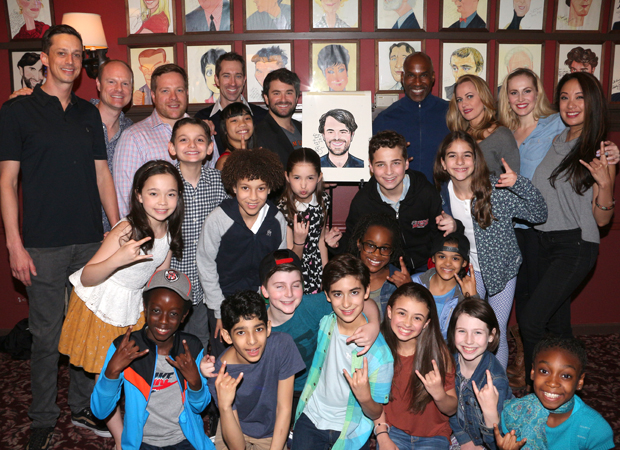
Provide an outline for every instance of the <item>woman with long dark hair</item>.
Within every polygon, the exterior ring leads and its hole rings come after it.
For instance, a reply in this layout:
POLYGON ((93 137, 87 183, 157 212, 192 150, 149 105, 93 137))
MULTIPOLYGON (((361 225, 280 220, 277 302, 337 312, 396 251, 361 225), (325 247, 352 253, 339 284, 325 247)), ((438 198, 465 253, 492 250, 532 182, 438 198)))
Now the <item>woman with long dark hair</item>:
POLYGON ((568 127, 555 138, 551 147, 534 173, 533 182, 543 195, 548 206, 548 220, 543 224, 535 227, 539 232, 539 282, 532 295, 524 306, 519 324, 524 344, 526 369, 526 376, 529 376, 534 345, 548 332, 563 337, 572 336, 570 313, 570 305, 572 294, 585 278, 595 264, 600 240, 598 227, 606 226, 611 220, 615 202, 613 196, 615 166, 609 165, 605 153, 605 145, 607 110, 605 97, 599 81, 590 74, 578 72, 565 75, 560 81, 556 90, 555 102, 563 121, 568 127), (596 151, 600 149, 600 158, 596 157, 596 151))

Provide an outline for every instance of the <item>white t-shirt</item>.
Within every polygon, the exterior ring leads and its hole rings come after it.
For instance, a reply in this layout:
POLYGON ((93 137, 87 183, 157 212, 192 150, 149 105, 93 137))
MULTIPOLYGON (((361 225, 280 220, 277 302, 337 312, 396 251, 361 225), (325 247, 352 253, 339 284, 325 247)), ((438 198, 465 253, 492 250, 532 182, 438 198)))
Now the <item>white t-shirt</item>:
POLYGON ((470 258, 470 262, 473 266, 475 271, 480 272, 475 238, 473 224, 473 218, 471 208, 471 199, 467 200, 461 200, 455 195, 452 181, 449 181, 448 188, 450 199, 450 203, 454 219, 460 220, 463 224, 465 229, 465 235, 468 239, 470 243, 470 249, 469 254, 470 258))
POLYGON ((347 344, 346 341, 349 336, 341 335, 336 325, 327 353, 318 383, 304 410, 306 415, 319 430, 342 430, 344 425, 348 400, 351 389, 343 373, 344 368, 351 374, 352 358, 351 353, 358 348, 354 343, 347 344))

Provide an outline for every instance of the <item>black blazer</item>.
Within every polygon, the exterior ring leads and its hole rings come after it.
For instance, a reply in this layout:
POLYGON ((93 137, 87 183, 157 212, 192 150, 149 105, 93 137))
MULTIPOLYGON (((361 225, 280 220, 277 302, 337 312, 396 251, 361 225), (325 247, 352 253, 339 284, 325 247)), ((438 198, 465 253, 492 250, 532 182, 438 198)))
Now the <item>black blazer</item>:
MULTIPOLYGON (((290 154, 294 148, 284 131, 273 118, 271 114, 267 114, 265 118, 255 127, 254 135, 256 140, 256 146, 268 149, 277 154, 285 169, 290 154)), ((301 135, 302 129, 302 123, 293 119, 293 123, 301 135)))

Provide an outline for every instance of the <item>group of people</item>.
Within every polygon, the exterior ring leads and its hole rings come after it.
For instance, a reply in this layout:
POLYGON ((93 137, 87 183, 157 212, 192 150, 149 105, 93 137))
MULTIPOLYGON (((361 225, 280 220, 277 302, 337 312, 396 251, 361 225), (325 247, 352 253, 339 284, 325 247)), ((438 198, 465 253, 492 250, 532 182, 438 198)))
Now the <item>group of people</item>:
MULTIPOLYGON (((154 113, 134 125, 122 112, 132 99, 133 74, 126 62, 109 60, 100 68, 97 83, 100 100, 84 101, 71 91, 81 69, 82 40, 74 28, 58 24, 44 33, 41 60, 47 71, 47 83, 23 90, 0 109, 0 199, 12 274, 27 286, 33 342, 31 368, 32 390, 30 450, 49 448, 59 411, 55 401, 59 352, 68 355, 71 363, 69 397, 72 423, 114 439, 117 449, 261 449, 368 448, 373 433, 380 448, 612 449, 612 430, 602 417, 573 394, 584 385, 586 354, 582 343, 571 336, 570 297, 596 262, 600 227, 610 222, 614 207, 613 190, 618 147, 605 139, 606 104, 599 82, 588 73, 568 74, 559 83, 553 110, 535 73, 523 68, 507 76, 496 102, 488 85, 474 74, 458 79, 450 103, 430 94, 435 78, 431 58, 419 51, 404 60, 401 82, 406 96, 377 116, 369 144, 368 163, 372 176, 351 202, 344 232, 326 225, 331 201, 323 186, 321 157, 301 142, 301 123, 292 119, 301 92, 298 75, 283 68, 268 73, 262 86, 266 109, 247 103, 242 94, 246 79, 243 57, 225 52, 215 62, 215 81, 221 96, 191 119, 187 114, 187 75, 182 67, 166 63, 152 71, 150 88, 154 113), (514 400, 507 375, 507 325, 514 297, 525 354, 525 368, 514 370, 527 378, 533 394, 514 400), (202 414, 220 418, 212 442, 205 433, 202 414), (23 242, 19 224, 18 178, 23 192, 23 242), (67 314, 64 318, 65 285, 71 286, 67 314), (124 391, 124 421, 118 405, 124 391)), ((327 147, 336 158, 349 149, 342 143, 327 147)), ((325 118, 343 124, 337 115, 325 118)))

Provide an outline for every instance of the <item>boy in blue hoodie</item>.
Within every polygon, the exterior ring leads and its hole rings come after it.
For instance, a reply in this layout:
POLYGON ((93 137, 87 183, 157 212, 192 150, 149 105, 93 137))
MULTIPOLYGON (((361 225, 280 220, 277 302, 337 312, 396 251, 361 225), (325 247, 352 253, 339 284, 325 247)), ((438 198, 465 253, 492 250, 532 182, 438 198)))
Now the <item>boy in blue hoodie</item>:
POLYGON ((210 450, 215 447, 205 433, 201 413, 211 400, 206 380, 199 372, 198 365, 203 356, 203 346, 199 339, 192 335, 177 331, 191 308, 191 285, 186 275, 172 269, 158 271, 152 276, 144 290, 145 328, 131 333, 131 326, 126 334, 117 338, 110 346, 102 371, 91 396, 91 408, 94 415, 100 419, 105 419, 114 411, 123 389, 125 396, 125 408, 124 425, 121 441, 123 450, 151 450, 163 447, 172 450, 210 450))

